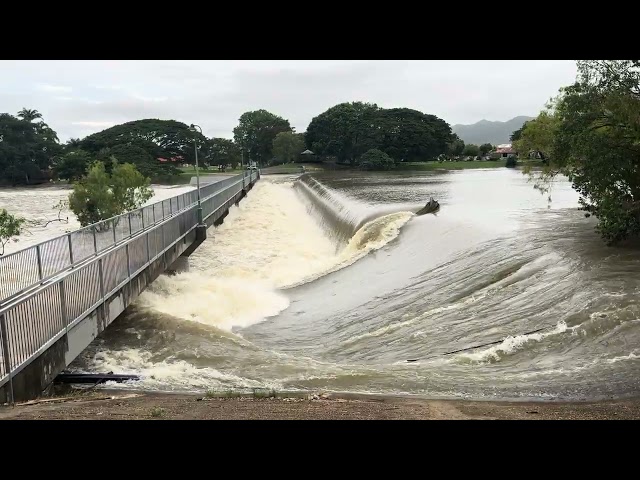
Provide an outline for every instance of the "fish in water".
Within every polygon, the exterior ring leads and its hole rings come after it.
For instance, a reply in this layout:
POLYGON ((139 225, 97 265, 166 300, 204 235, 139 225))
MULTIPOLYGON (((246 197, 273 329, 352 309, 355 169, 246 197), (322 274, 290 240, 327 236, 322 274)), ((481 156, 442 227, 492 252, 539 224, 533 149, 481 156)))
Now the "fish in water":
POLYGON ((430 213, 434 213, 438 211, 440 207, 439 203, 432 198, 431 197, 428 203, 421 209, 417 212, 416 211, 416 215, 422 215, 430 213))

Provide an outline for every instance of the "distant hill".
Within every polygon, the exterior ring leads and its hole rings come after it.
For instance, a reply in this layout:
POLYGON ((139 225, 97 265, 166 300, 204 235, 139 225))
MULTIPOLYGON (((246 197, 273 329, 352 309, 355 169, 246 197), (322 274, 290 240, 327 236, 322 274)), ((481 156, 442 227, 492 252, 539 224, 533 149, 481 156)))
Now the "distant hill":
POLYGON ((525 122, 534 118, 527 116, 518 116, 510 120, 504 122, 483 120, 473 124, 465 125, 460 124, 452 126, 452 131, 458 135, 466 144, 479 144, 490 143, 494 145, 508 143, 510 142, 509 138, 512 132, 520 128, 525 122))

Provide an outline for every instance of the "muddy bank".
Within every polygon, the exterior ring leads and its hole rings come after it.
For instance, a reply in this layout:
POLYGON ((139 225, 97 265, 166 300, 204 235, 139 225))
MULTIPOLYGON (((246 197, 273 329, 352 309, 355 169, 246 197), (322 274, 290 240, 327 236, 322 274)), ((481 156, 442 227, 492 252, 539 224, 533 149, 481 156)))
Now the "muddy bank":
POLYGON ((113 391, 95 391, 95 392, 43 399, 14 406, 0 406, 0 420, 13 419, 25 420, 52 419, 68 420, 77 419, 131 420, 150 419, 232 420, 261 419, 277 420, 282 419, 321 420, 337 419, 430 420, 515 419, 640 419, 640 399, 582 403, 496 402, 481 402, 446 400, 428 400, 408 398, 355 396, 310 395, 269 398, 265 396, 222 397, 113 391))

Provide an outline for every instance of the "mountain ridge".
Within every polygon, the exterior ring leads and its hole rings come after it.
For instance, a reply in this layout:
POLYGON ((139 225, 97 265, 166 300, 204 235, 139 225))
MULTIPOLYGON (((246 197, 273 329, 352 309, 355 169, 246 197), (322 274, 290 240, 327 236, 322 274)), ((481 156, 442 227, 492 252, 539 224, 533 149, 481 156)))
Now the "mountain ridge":
POLYGON ((511 142, 509 138, 512 132, 522 127, 525 122, 535 117, 521 115, 506 121, 493 121, 484 119, 472 124, 457 124, 452 126, 452 131, 458 135, 466 144, 475 144, 480 145, 486 143, 490 143, 494 145, 507 143, 511 142))

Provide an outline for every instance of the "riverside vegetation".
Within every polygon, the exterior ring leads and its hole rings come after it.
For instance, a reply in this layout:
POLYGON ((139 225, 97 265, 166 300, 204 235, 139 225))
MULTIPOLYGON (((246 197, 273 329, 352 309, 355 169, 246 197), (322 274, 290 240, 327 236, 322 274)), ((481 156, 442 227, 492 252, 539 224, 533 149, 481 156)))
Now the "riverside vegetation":
MULTIPOLYGON (((77 183, 72 209, 84 224, 115 212, 122 213, 147 195, 148 181, 170 181, 183 173, 177 166, 194 164, 194 139, 203 166, 228 165, 235 169, 243 160, 264 166, 311 160, 369 170, 441 168, 443 160, 487 155, 493 148, 491 144, 467 145, 452 132, 449 124, 436 116, 406 108, 381 108, 372 103, 351 102, 339 104, 314 117, 304 133, 296 133, 287 119, 265 110, 248 111, 242 114, 233 132, 233 139, 209 138, 176 120, 143 119, 118 125, 80 139, 72 139, 61 145, 55 131, 46 124, 37 110, 23 109, 15 116, 6 113, 0 114, 0 183, 15 185, 39 183, 57 178, 77 183), (99 203, 111 192, 121 205, 96 205, 87 199, 87 182, 101 185, 99 203), (120 195, 115 193, 111 169, 114 164, 116 177, 125 169, 129 183, 120 195), (299 152, 304 146, 314 153, 304 156, 299 152)), ((640 233, 640 120, 637 113, 640 109, 640 61, 633 60, 578 61, 578 76, 574 84, 563 88, 543 112, 512 134, 512 141, 521 159, 537 158, 544 168, 527 172, 536 180, 535 187, 546 193, 555 175, 567 175, 581 198, 581 207, 587 216, 597 216, 600 234, 610 245, 640 233)), ((19 220, 6 213, 0 219, 1 240, 5 243, 20 230, 19 220)), ((447 162, 446 168, 515 166, 515 158, 504 162, 447 162)))

